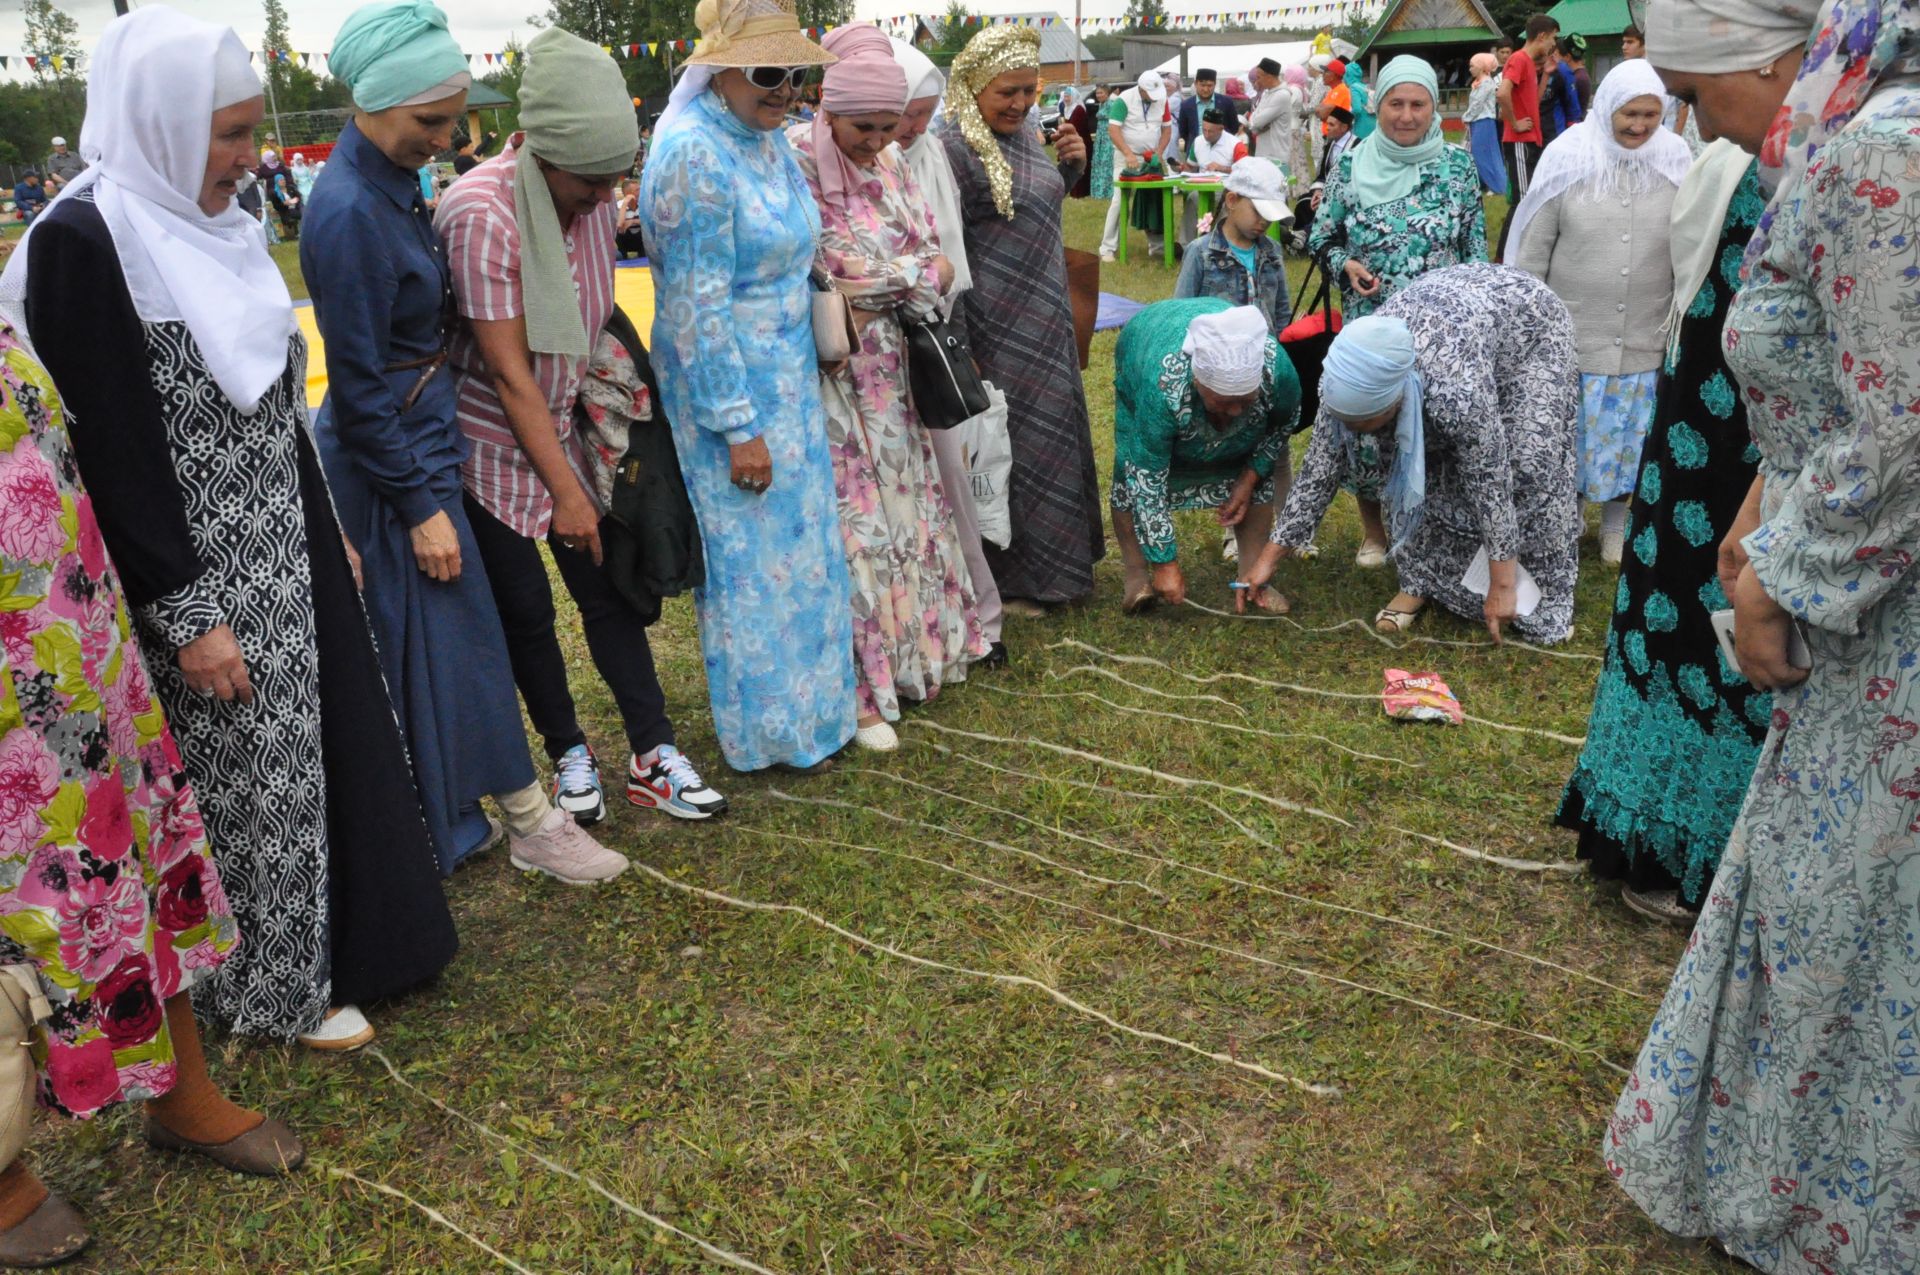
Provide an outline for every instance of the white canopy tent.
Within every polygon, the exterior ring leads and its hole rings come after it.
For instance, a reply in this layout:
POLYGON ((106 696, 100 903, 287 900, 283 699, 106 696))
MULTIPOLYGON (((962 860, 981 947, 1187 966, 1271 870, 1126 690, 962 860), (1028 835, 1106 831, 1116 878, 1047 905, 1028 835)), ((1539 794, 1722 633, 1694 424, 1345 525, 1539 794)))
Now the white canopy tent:
MULTIPOLYGON (((1189 71, 1205 67, 1217 70, 1222 81, 1231 77, 1245 78, 1249 70, 1264 58, 1272 58, 1282 66, 1306 63, 1312 55, 1312 41, 1206 45, 1196 44, 1187 49, 1185 55, 1189 71)), ((1181 58, 1177 55, 1151 69, 1163 72, 1179 71, 1181 58)))

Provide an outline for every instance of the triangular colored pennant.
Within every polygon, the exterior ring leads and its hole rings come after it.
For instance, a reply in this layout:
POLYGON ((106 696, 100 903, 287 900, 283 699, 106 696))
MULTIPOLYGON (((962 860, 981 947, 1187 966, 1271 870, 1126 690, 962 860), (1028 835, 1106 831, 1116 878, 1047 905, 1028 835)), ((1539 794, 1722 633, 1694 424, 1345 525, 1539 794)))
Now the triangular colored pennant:
POLYGON ((26 61, 30 69, 38 69, 38 63, 37 58, 33 55, 26 55, 26 61))
POLYGON ((57 72, 64 70, 65 63, 65 59, 63 55, 56 54, 52 56, 52 61, 54 68, 57 72))

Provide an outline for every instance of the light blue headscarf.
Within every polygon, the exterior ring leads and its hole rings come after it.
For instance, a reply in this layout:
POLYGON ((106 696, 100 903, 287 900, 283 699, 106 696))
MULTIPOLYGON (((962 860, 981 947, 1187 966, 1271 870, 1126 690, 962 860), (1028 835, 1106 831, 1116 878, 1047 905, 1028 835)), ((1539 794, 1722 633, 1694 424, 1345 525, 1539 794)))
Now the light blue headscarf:
POLYGON ((328 57, 329 72, 348 86, 357 108, 374 113, 418 99, 422 94, 469 74, 467 60, 449 32, 446 15, 430 0, 384 0, 357 8, 341 26, 328 57))
MULTIPOLYGON (((1411 537, 1419 523, 1425 494, 1424 381, 1417 369, 1414 339, 1405 321, 1390 316, 1372 315, 1347 323, 1331 344, 1323 363, 1321 403, 1335 418, 1358 420, 1376 416, 1398 405, 1395 433, 1395 454, 1383 490, 1395 551, 1411 537)), ((1359 472, 1369 460, 1378 464, 1377 436, 1362 435, 1341 425, 1350 471, 1359 472)))
POLYGON ((1375 90, 1375 102, 1382 101, 1390 89, 1403 84, 1413 84, 1426 90, 1435 106, 1430 128, 1424 138, 1410 145, 1397 144, 1382 130, 1375 131, 1354 145, 1352 175, 1355 207, 1368 208, 1404 199, 1419 186, 1419 167, 1439 157, 1444 149, 1436 73, 1427 61, 1407 54, 1394 58, 1382 69, 1375 90))

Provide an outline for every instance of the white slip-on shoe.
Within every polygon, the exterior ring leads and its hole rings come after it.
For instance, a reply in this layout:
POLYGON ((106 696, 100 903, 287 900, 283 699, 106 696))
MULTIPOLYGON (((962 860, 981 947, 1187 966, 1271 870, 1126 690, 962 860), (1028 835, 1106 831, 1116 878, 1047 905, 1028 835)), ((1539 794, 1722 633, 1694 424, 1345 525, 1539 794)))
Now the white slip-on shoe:
POLYGON ((356 1006, 349 1005, 331 1008, 318 1027, 312 1032, 298 1034, 296 1038, 300 1043, 312 1049, 325 1052, 348 1052, 360 1049, 375 1040, 375 1030, 356 1006))
POLYGON ((897 734, 891 725, 884 721, 871 726, 861 726, 857 728, 854 740, 857 745, 865 749, 878 752, 890 752, 899 749, 899 740, 897 734))

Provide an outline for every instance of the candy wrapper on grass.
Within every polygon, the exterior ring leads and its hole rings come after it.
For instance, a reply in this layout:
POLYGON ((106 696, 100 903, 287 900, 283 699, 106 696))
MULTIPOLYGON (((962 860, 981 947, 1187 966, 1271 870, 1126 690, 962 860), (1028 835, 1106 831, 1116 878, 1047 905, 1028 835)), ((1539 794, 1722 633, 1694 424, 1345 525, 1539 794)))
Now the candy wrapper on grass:
POLYGON ((1450 725, 1461 725, 1464 719, 1463 709, 1445 681, 1432 672, 1410 673, 1404 670, 1391 668, 1386 670, 1383 704, 1387 716, 1393 720, 1432 722, 1450 725))

